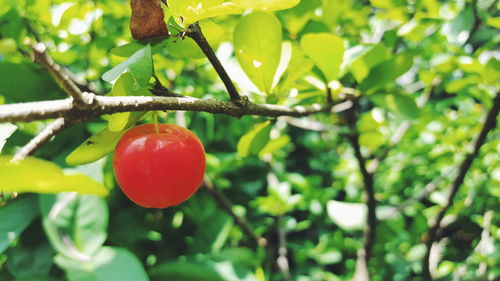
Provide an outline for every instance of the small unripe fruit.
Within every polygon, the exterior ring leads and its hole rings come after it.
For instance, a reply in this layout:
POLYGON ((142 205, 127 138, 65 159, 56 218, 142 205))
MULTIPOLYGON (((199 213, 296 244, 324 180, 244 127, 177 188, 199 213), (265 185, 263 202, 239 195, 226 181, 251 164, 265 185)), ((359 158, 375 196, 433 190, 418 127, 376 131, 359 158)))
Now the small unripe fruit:
POLYGON ((151 208, 164 208, 182 203, 194 194, 203 182, 206 164, 203 145, 195 134, 185 128, 171 124, 159 124, 157 129, 154 124, 144 124, 128 130, 121 138, 114 153, 113 166, 117 181, 122 190, 129 199, 141 206, 151 208))

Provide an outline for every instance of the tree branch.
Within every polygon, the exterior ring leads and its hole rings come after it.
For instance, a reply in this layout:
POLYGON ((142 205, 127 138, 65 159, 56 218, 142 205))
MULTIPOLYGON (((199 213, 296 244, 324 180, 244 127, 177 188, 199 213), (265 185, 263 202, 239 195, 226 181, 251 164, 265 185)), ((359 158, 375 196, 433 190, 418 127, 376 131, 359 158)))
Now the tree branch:
POLYGON ((94 101, 91 107, 84 109, 79 109, 74 107, 71 99, 67 99, 48 101, 0 105, 0 122, 26 122, 53 118, 66 117, 72 120, 78 121, 101 116, 101 115, 122 112, 164 110, 181 110, 207 112, 217 114, 224 114, 236 117, 240 117, 244 115, 254 115, 274 117, 285 116, 292 116, 296 117, 305 116, 318 113, 328 113, 332 106, 316 104, 308 106, 297 106, 289 107, 280 105, 247 103, 243 106, 238 106, 231 102, 227 102, 210 99, 200 99, 189 97, 183 97, 129 96, 94 96, 94 101))
POLYGON ((242 98, 238 92, 226 71, 217 57, 203 34, 201 29, 197 23, 196 23, 189 26, 189 32, 186 34, 195 41, 209 60, 223 82, 230 96, 232 102, 239 104, 243 103, 242 102, 242 98))
POLYGON ((81 109, 88 107, 92 103, 92 99, 93 95, 86 93, 82 93, 79 88, 71 79, 69 75, 64 68, 55 63, 52 59, 46 52, 46 46, 42 43, 38 43, 33 46, 33 58, 35 62, 45 67, 54 78, 60 85, 64 90, 72 99, 75 106, 81 109))
POLYGON ((267 240, 260 236, 255 233, 252 228, 247 221, 243 218, 237 215, 233 210, 233 204, 223 193, 219 191, 207 177, 205 177, 203 184, 209 193, 217 202, 222 209, 232 217, 234 221, 242 230, 247 236, 251 237, 258 246, 263 247, 267 246, 267 240))
POLYGON ((441 222, 449 209, 452 205, 455 197, 458 192, 460 187, 463 182, 466 175, 474 160, 478 155, 481 147, 485 142, 489 132, 496 128, 497 124, 497 118, 500 108, 500 93, 497 93, 493 103, 493 105, 488 114, 486 120, 480 133, 474 143, 473 150, 470 154, 468 154, 460 166, 459 171, 457 176, 451 185, 450 189, 451 189, 446 206, 443 207, 439 213, 434 224, 427 232, 427 239, 425 244, 427 248, 426 254, 422 262, 423 274, 424 280, 431 281, 432 279, 429 266, 429 259, 432 247, 432 245, 436 239, 440 226, 441 222))
POLYGON ((374 185, 374 174, 370 173, 367 169, 366 159, 362 154, 359 142, 359 134, 356 127, 357 119, 356 115, 359 108, 358 100, 356 100, 353 107, 347 112, 348 122, 351 132, 348 137, 350 143, 354 150, 355 156, 358 160, 359 168, 363 177, 364 187, 367 199, 366 198, 366 203, 368 211, 367 218, 367 224, 365 228, 365 234, 364 249, 360 249, 358 252, 358 261, 357 265, 364 268, 357 268, 356 273, 361 275, 355 276, 355 280, 370 280, 369 269, 368 270, 370 255, 371 257, 372 250, 375 240, 377 224, 376 209, 376 203, 374 185))
POLYGON ((19 151, 15 155, 12 161, 18 161, 23 159, 28 156, 33 154, 46 143, 54 136, 64 129, 71 125, 71 122, 62 118, 58 118, 41 131, 38 135, 33 138, 19 151))

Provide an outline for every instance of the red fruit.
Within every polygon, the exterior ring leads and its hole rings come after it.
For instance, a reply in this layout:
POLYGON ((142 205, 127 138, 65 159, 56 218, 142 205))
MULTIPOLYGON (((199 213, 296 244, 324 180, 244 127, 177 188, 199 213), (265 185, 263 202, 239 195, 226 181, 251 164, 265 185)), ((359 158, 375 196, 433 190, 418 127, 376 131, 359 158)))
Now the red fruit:
POLYGON ((128 198, 140 206, 151 208, 164 208, 182 203, 194 194, 200 186, 203 180, 206 165, 203 145, 195 134, 185 128, 171 124, 159 124, 159 133, 157 133, 154 124, 144 124, 128 130, 119 141, 114 154, 113 165, 116 179, 121 188, 128 198))

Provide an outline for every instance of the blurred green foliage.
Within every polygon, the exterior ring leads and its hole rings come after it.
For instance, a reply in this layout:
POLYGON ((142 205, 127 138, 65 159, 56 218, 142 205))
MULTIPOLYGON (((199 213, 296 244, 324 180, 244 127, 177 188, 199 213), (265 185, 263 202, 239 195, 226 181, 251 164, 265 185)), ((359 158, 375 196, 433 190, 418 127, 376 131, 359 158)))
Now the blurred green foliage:
MULTIPOLYGON (((114 180, 111 151, 123 130, 142 118, 140 122, 153 122, 151 114, 115 114, 72 126, 52 139, 35 155, 63 178, 62 172, 85 174, 84 179, 111 194, 105 198, 73 193, 16 195, 5 191, 0 198, 0 280, 13 281, 161 281, 266 281, 287 279, 276 262, 282 243, 279 232, 285 233, 291 281, 350 280, 355 272, 357 250, 363 246, 363 230, 365 226, 364 183, 347 136, 350 132, 344 113, 295 118, 232 117, 195 112, 160 113, 160 121, 186 125, 200 137, 207 153, 207 177, 231 200, 233 211, 247 219, 256 232, 269 240, 266 248, 258 247, 203 188, 186 203, 163 210, 144 209, 131 203, 122 193, 114 180)), ((446 1, 430 0, 310 0, 294 1, 235 1, 201 0, 207 9, 200 14, 189 14, 183 23, 178 16, 188 13, 185 1, 167 1, 174 6, 170 23, 178 28, 197 20, 241 93, 253 101, 287 105, 307 105, 326 102, 326 86, 331 86, 334 101, 342 100, 342 86, 360 90, 359 132, 361 148, 369 164, 390 149, 375 176, 375 189, 380 221, 370 265, 373 280, 420 280, 425 233, 445 201, 456 168, 469 150, 469 143, 478 133, 493 97, 500 89, 498 2, 493 0, 446 1), (404 122, 409 128, 401 140, 393 145, 390 140, 404 122), (438 187, 427 196, 408 202, 434 181, 438 187), (248 15, 240 15, 245 9, 266 10, 248 15), (224 2, 234 4, 236 8, 221 8, 224 2)), ((65 94, 45 70, 22 55, 37 37, 45 43, 52 58, 75 74, 76 80, 94 85, 100 92, 118 96, 143 95, 153 86, 152 70, 161 83, 181 94, 201 98, 228 99, 222 83, 192 40, 175 37, 134 42, 129 31, 130 8, 127 0, 0 0, 0 104, 64 98, 65 94)), ((500 277, 499 220, 496 211, 500 209, 500 130, 493 131, 471 168, 452 207, 445 218, 439 244, 438 262, 433 270, 437 280, 496 280, 500 277)), ((29 123, 0 124, 0 148, 2 155, 12 155, 48 124, 41 120, 29 123)), ((30 181, 34 184, 53 175, 42 169, 30 181)))

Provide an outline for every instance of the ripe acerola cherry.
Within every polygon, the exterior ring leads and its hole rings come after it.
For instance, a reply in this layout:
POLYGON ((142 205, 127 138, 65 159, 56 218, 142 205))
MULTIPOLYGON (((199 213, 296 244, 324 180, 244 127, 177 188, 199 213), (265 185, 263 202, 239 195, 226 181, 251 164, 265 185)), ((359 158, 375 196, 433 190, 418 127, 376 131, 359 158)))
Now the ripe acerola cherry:
POLYGON ((206 164, 203 145, 195 134, 185 128, 171 124, 159 124, 157 129, 153 124, 143 124, 128 130, 119 141, 114 154, 113 164, 115 175, 119 185, 128 198, 140 206, 151 208, 164 208, 182 203, 194 194, 198 189, 203 181, 206 164))

